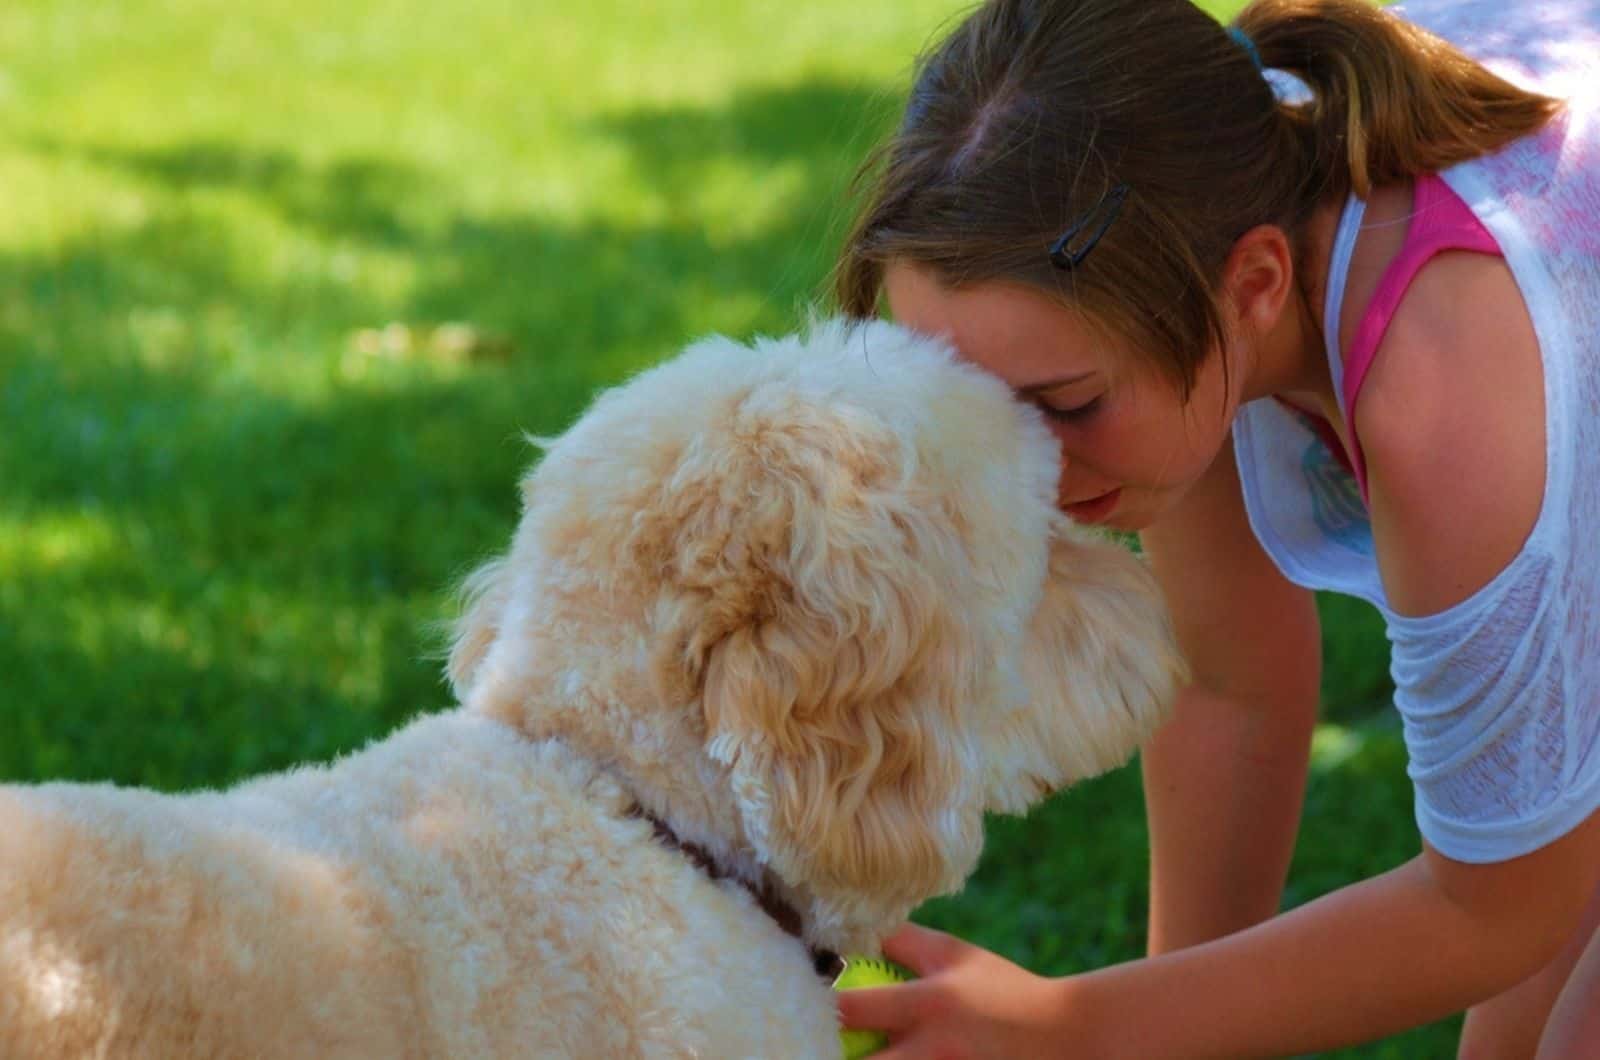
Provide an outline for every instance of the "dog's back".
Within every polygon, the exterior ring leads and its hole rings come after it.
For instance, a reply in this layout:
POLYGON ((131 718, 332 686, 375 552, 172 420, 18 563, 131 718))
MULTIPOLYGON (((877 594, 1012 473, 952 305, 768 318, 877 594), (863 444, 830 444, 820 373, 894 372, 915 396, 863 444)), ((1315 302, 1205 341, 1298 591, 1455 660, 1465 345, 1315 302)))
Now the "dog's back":
POLYGON ((387 910, 336 853, 318 851, 254 815, 281 809, 264 800, 246 808, 219 794, 175 797, 102 785, 56 785, 0 789, 0 996, 0 1055, 18 1058, 106 1057, 419 1055, 403 1035, 409 999, 398 947, 386 930, 387 910))
POLYGON ((830 1001, 798 944, 781 933, 737 885, 716 885, 683 857, 655 841, 616 784, 558 744, 532 744, 498 723, 456 712, 426 719, 334 766, 265 778, 229 792, 176 797, 104 786, 58 785, 0 790, 0 1055, 11 1057, 749 1056, 793 1055, 796 1042, 814 1041, 816 1056, 836 1049, 830 1001))

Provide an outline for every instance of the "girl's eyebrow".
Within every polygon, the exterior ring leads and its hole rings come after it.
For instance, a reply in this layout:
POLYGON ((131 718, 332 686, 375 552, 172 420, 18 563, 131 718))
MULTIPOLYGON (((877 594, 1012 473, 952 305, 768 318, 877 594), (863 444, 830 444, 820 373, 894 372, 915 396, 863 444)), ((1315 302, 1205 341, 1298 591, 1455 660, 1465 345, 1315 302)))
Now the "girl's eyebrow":
POLYGON ((1015 393, 1021 397, 1029 397, 1090 378, 1096 373, 1093 370, 1039 382, 1016 388, 1015 393))

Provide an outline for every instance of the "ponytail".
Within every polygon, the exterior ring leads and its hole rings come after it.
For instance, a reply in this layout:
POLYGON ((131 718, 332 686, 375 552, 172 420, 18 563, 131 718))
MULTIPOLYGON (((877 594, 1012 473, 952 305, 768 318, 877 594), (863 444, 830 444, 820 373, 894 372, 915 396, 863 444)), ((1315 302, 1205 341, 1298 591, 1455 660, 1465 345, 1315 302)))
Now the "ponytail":
POLYGON ((1518 87, 1496 75, 1443 40, 1363 0, 1254 0, 1238 17, 1236 25, 1255 45, 1265 66, 1295 74, 1313 92, 1310 104, 1280 105, 1294 133, 1310 197, 1341 196, 1351 191, 1365 199, 1376 186, 1444 168, 1491 152, 1542 127, 1559 110, 1560 101, 1518 87))

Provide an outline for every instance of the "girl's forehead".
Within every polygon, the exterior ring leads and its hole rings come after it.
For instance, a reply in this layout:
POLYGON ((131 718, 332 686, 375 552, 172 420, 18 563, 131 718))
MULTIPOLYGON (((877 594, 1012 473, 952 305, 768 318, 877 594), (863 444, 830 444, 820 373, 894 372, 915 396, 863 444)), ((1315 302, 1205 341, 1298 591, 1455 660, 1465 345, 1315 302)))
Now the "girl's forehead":
POLYGON ((1074 376, 1106 375, 1114 367, 1102 334, 1077 312, 1024 285, 995 280, 956 288, 946 286, 930 270, 914 265, 895 263, 885 271, 884 285, 891 312, 898 322, 917 331, 945 338, 969 361, 1000 377, 1014 388, 1030 387, 1045 381, 1074 376))

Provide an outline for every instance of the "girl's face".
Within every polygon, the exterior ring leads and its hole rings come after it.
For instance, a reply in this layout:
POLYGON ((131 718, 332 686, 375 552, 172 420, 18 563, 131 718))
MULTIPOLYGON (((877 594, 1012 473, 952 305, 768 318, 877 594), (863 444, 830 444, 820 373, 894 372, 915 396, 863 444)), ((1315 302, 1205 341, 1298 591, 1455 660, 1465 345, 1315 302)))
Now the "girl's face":
POLYGON ((895 262, 885 272, 886 295, 894 318, 908 328, 949 339, 965 360, 999 377, 1023 400, 1040 407, 1061 445, 1063 461, 1058 490, 1060 508, 1077 521, 1134 531, 1152 523, 1193 485, 1220 452, 1239 400, 1225 385, 1221 356, 1205 357, 1187 403, 1173 383, 1130 353, 1110 345, 1081 315, 1029 287, 998 281, 951 289, 920 265, 895 262))

